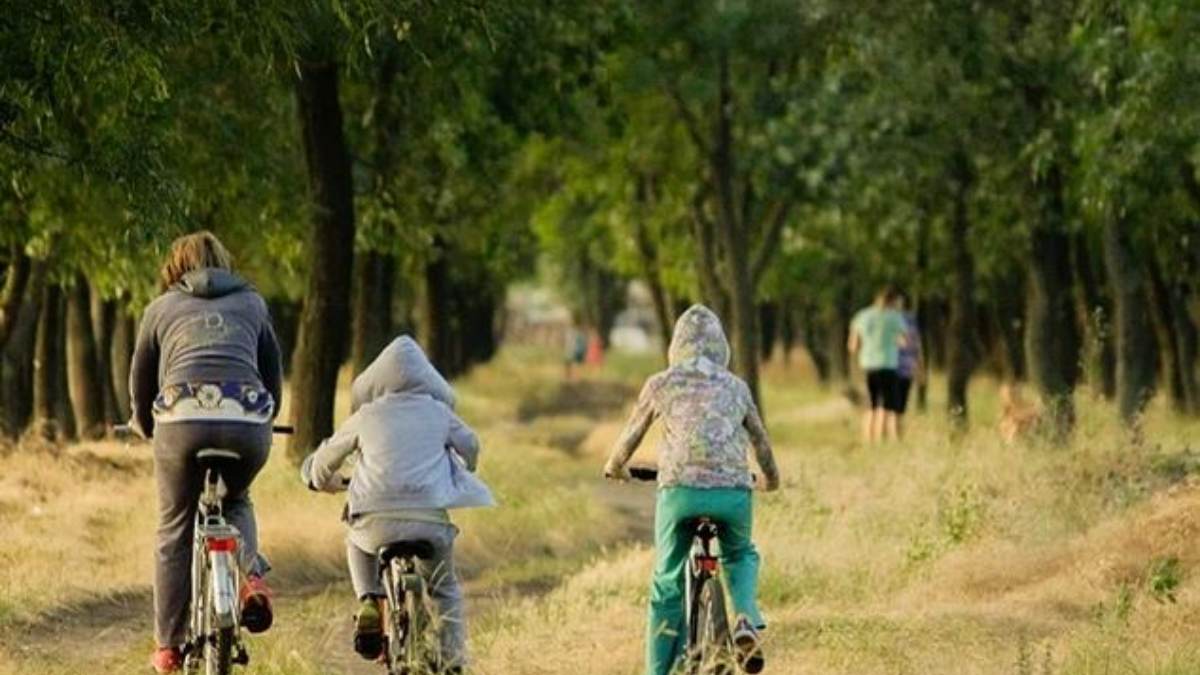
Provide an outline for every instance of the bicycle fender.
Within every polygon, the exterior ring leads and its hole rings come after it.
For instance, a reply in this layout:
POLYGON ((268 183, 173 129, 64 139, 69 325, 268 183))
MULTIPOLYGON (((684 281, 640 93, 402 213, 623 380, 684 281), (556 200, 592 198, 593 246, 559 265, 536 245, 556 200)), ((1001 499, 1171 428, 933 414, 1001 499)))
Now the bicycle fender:
POLYGON ((234 558, 234 553, 225 551, 214 551, 209 553, 210 558, 212 603, 213 615, 217 628, 230 628, 236 626, 237 580, 237 564, 234 558))

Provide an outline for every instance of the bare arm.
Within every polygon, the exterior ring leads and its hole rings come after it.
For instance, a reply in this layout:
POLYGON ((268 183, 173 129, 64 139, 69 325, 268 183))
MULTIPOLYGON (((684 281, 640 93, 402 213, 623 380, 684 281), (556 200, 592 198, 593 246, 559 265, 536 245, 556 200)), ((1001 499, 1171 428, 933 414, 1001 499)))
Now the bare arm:
POLYGON ((605 476, 611 476, 620 475, 624 467, 639 446, 656 415, 653 403, 654 393, 654 380, 652 379, 644 386, 632 413, 623 431, 611 451, 605 467, 605 476))

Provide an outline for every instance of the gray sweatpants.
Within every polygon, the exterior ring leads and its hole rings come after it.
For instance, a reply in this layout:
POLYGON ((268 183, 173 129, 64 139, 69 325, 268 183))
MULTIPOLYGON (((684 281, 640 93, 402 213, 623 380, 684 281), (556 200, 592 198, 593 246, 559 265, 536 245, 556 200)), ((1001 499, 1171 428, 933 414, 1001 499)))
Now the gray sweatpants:
POLYGON ((385 596, 376 554, 381 547, 400 540, 427 540, 433 545, 434 556, 429 560, 418 561, 420 574, 426 579, 432 598, 437 605, 437 625, 442 656, 447 666, 466 665, 466 629, 461 585, 453 566, 453 542, 458 530, 453 525, 391 518, 376 515, 357 518, 350 524, 347 536, 347 558, 355 594, 360 599, 369 596, 385 596))
POLYGON ((159 646, 179 646, 186 640, 191 589, 192 542, 198 500, 203 488, 204 476, 194 459, 196 452, 210 447, 240 452, 243 459, 236 467, 223 472, 223 513, 226 519, 239 530, 242 538, 241 556, 243 568, 249 574, 264 574, 267 570, 266 562, 258 553, 257 525, 249 493, 250 484, 267 461, 271 443, 271 428, 269 424, 230 422, 195 421, 169 423, 156 426, 153 436, 159 507, 154 588, 156 640, 159 646))

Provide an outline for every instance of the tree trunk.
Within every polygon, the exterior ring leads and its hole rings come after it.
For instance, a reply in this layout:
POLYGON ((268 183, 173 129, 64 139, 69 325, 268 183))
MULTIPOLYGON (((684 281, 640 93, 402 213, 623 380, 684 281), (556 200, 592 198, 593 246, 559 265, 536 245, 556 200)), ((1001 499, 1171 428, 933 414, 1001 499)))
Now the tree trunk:
POLYGON ((1193 365, 1185 354, 1188 346, 1180 343, 1180 337, 1186 338, 1186 328, 1183 335, 1175 329, 1180 326, 1179 318, 1190 325, 1189 317, 1177 317, 1173 289, 1164 276, 1162 266, 1154 252, 1146 256, 1151 305, 1151 317, 1157 340, 1162 375, 1161 380, 1166 383, 1170 402, 1176 412, 1186 414, 1191 412, 1191 398, 1195 382, 1193 365))
POLYGON ((1155 354, 1147 303, 1147 287, 1142 268, 1134 252, 1130 235, 1132 227, 1124 218, 1113 216, 1106 221, 1103 234, 1105 258, 1108 276, 1113 291, 1116 346, 1116 396, 1119 413, 1125 422, 1136 427, 1145 405, 1153 394, 1155 383, 1155 354))
POLYGON ((1052 184, 1047 187, 1053 194, 1042 197, 1055 203, 1043 209, 1043 220, 1033 227, 1028 265, 1029 279, 1029 305, 1027 309, 1026 356, 1031 379, 1041 394, 1054 439, 1061 443, 1067 439, 1074 424, 1075 414, 1073 395, 1079 372, 1078 364, 1081 347, 1074 303, 1070 242, 1062 217, 1061 189, 1055 169, 1051 174, 1052 184))
POLYGON ((780 309, 779 339, 781 343, 783 362, 785 366, 790 366, 792 353, 797 339, 796 330, 796 311, 793 300, 786 300, 781 302, 780 309))
POLYGON ((0 352, 0 403, 4 411, 3 418, 0 422, 7 434, 13 436, 19 435, 29 421, 33 407, 33 374, 36 336, 39 324, 45 284, 45 262, 37 261, 31 265, 32 270, 26 286, 23 300, 7 343, 0 352))
POLYGON ((947 362, 948 411, 952 422, 961 428, 966 426, 969 416, 967 393, 968 384, 974 366, 975 308, 973 299, 975 279, 974 264, 968 243, 969 229, 968 199, 973 178, 968 158, 961 151, 955 158, 953 169, 954 193, 949 254, 952 262, 952 289, 950 295, 950 314, 947 332, 948 347, 947 362))
POLYGON ((424 266, 424 287, 419 308, 419 326, 422 344, 431 362, 445 377, 450 378, 459 374, 463 366, 456 358, 453 340, 453 312, 451 308, 451 284, 448 257, 440 237, 435 236, 432 258, 424 266))
POLYGON ((931 220, 926 205, 922 205, 918 223, 918 237, 916 259, 916 269, 918 280, 915 298, 914 312, 919 330, 922 359, 921 367, 925 370, 916 385, 915 400, 917 410, 924 413, 927 409, 930 362, 930 349, 931 301, 928 290, 930 285, 929 272, 929 246, 931 220))
POLYGON ((342 362, 350 325, 350 298, 355 229, 350 155, 344 135, 336 64, 300 62, 296 93, 308 177, 312 214, 308 256, 309 279, 298 329, 297 344, 291 379, 291 420, 294 430, 289 446, 289 457, 297 463, 333 430, 333 415, 339 368, 342 362))
POLYGON ((996 290, 993 311, 989 313, 995 331, 1001 343, 1002 357, 1001 373, 1003 377, 1016 381, 1024 381, 1027 376, 1027 351, 1025 343, 1025 337, 1027 322, 1027 301, 1026 284, 1022 278, 1019 270, 1014 270, 1012 274, 1006 275, 996 290))
POLYGON ((117 317, 117 300, 103 300, 93 287, 91 291, 91 319, 95 341, 97 370, 103 399, 104 420, 110 424, 126 419, 121 414, 116 393, 117 383, 112 376, 113 370, 111 362, 113 347, 113 340, 117 317))
POLYGON ((354 302, 353 334, 351 358, 355 374, 361 373, 387 344, 392 336, 393 324, 392 317, 393 287, 396 274, 395 259, 393 255, 369 251, 357 257, 354 302))
POLYGON ((765 302, 759 304, 759 323, 761 339, 760 352, 760 357, 763 362, 769 361, 773 355, 779 332, 779 303, 765 302))
POLYGON ((1185 400, 1184 412, 1193 415, 1200 414, 1200 382, 1197 377, 1197 362, 1200 355, 1200 332, 1190 315, 1188 307, 1189 303, 1190 288, 1177 282, 1168 289, 1172 312, 1173 326, 1177 348, 1177 358, 1185 400))
POLYGON ((746 382, 755 401, 761 404, 759 388, 757 310, 750 266, 750 248, 745 223, 740 222, 734 180, 737 170, 734 154, 733 122, 732 118, 734 106, 728 52, 722 48, 718 56, 718 79, 719 83, 715 140, 711 161, 719 214, 716 223, 720 238, 725 250, 726 284, 730 301, 730 317, 722 317, 732 328, 734 369, 746 382))
MULTIPOLYGON (((674 323, 666 291, 662 282, 657 246, 650 236, 644 220, 639 215, 634 218, 634 237, 643 278, 649 290, 660 332, 662 356, 666 358, 674 323)), ((637 185, 637 197, 639 205, 646 205, 650 198, 649 178, 639 177, 637 185)))
POLYGON ((66 421, 61 418, 60 406, 63 363, 61 356, 60 342, 63 335, 63 296, 61 286, 48 282, 43 289, 40 313, 36 333, 33 364, 32 425, 34 433, 47 440, 53 440, 62 435, 67 427, 66 421))
POLYGON ((104 433, 104 387, 101 380, 91 314, 90 291, 86 280, 81 273, 76 276, 73 286, 67 290, 66 335, 66 364, 69 398, 78 436, 85 439, 100 438, 104 433))
POLYGON ((117 420, 129 420, 132 414, 131 409, 129 378, 132 357, 136 336, 136 321, 125 306, 121 306, 116 313, 110 352, 110 375, 115 393, 117 420))
POLYGON ((1101 276, 1094 267, 1088 240, 1081 234, 1076 236, 1072 247, 1073 267, 1076 284, 1079 321, 1085 328, 1086 339, 1082 349, 1084 374, 1090 386, 1108 400, 1113 400, 1116 391, 1114 342, 1111 303, 1102 290, 1103 282, 1097 278, 1101 276))
MULTIPOLYGON (((819 326, 820 321, 818 311, 813 307, 809 306, 805 311, 801 324, 802 337, 805 348, 814 367, 820 383, 827 384, 832 378, 833 374, 827 347, 831 341, 827 336, 823 336, 819 326)), ((841 333, 839 329, 826 327, 827 332, 841 333)), ((844 353, 844 343, 841 349, 844 353)))
MULTIPOLYGON (((836 287, 832 303, 826 307, 820 320, 824 327, 825 357, 830 377, 849 381, 852 366, 851 359, 846 347, 849 334, 849 325, 853 315, 853 288, 847 280, 836 287)), ((843 279, 850 279, 844 274, 849 274, 851 266, 843 262, 835 263, 834 273, 843 279)))
POLYGON ((24 252, 24 248, 18 245, 12 245, 10 255, 10 260, 6 271, 4 285, 0 293, 0 351, 6 345, 15 327, 28 283, 32 265, 30 258, 24 252))

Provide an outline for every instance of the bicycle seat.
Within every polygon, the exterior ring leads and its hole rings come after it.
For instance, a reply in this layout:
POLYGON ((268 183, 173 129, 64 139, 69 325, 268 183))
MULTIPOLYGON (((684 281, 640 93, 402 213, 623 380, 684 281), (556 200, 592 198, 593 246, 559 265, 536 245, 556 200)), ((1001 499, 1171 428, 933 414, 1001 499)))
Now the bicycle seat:
POLYGON ((426 560, 433 558, 434 552, 432 543, 426 540, 403 540, 388 544, 380 548, 377 555, 381 565, 386 565, 396 558, 416 558, 426 560))
POLYGON ((211 448, 200 450, 195 456, 196 461, 203 469, 219 469, 222 465, 240 462, 242 458, 238 452, 222 449, 211 448))
POLYGON ((707 516, 700 516, 689 521, 689 527, 695 532, 696 536, 706 539, 710 539, 716 537, 718 533, 718 528, 717 523, 707 516))

